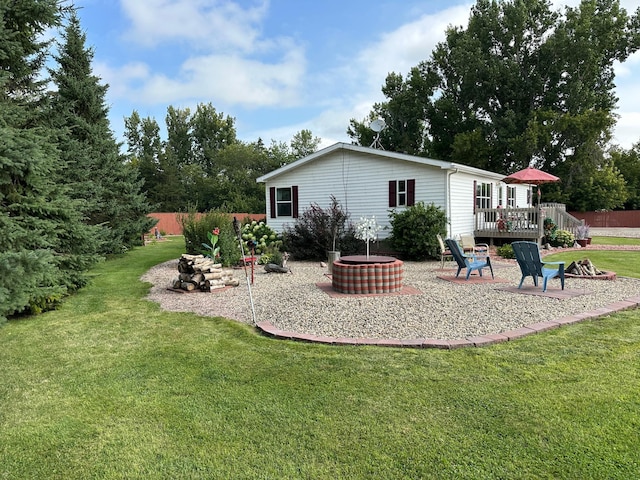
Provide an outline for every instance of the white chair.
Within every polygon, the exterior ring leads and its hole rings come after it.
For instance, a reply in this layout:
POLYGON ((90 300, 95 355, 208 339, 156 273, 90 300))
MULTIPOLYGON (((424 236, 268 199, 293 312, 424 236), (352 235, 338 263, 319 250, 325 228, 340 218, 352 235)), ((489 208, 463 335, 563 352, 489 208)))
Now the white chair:
POLYGON ((472 234, 463 234, 460 241, 464 253, 471 253, 476 256, 488 256, 489 252, 489 245, 485 243, 476 243, 475 238, 472 234))
POLYGON ((444 242, 440 234, 436 234, 439 243, 440 249, 440 253, 441 269, 444 269, 444 264, 445 260, 453 260, 453 256, 451 251, 445 247, 444 242))

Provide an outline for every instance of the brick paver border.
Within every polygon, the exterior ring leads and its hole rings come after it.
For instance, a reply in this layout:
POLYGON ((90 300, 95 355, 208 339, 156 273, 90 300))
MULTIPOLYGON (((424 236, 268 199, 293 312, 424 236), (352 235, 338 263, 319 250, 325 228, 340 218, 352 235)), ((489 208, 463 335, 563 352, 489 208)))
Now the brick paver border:
POLYGON ((337 345, 372 345, 403 348, 427 348, 454 349, 466 347, 480 347, 518 339, 533 334, 557 328, 563 325, 571 324, 587 320, 591 320, 625 310, 640 307, 640 295, 639 295, 587 312, 568 316, 553 320, 535 323, 513 330, 497 333, 452 340, 431 339, 427 338, 406 340, 392 339, 342 338, 320 336, 280 330, 267 321, 259 322, 256 326, 258 330, 264 334, 273 338, 337 345))

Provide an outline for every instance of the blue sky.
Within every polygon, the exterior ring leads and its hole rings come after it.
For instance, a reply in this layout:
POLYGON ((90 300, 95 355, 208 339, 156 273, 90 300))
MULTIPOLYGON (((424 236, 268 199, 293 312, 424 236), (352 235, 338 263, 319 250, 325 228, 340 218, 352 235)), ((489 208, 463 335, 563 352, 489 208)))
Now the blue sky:
MULTIPOLYGON (((384 100, 380 90, 388 72, 406 73, 421 61, 427 59, 437 42, 442 41, 447 25, 466 25, 473 2, 453 0, 321 0, 75 0, 88 45, 94 49, 94 73, 110 86, 107 96, 112 128, 121 141, 125 118, 136 109, 142 117, 154 117, 163 128, 168 105, 193 108, 200 103, 211 103, 218 111, 235 118, 238 137, 245 141, 289 141, 296 132, 306 128, 322 139, 322 147, 341 141, 350 142, 346 130, 352 117, 361 120, 370 112, 373 103, 384 100)), ((617 95, 619 99, 618 124, 613 142, 627 149, 640 140, 640 82, 635 81, 640 73, 640 54, 636 54, 616 69, 617 95)), ((631 14, 638 7, 638 0, 622 0, 621 4, 631 14)), ((577 6, 580 0, 554 0, 554 7, 577 6)))

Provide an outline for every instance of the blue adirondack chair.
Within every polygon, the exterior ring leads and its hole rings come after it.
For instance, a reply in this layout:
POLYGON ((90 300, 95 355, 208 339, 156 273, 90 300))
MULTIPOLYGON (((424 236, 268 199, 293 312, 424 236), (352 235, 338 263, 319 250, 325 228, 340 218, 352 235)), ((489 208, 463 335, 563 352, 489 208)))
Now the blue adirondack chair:
POLYGON ((446 244, 458 266, 458 270, 455 277, 458 277, 462 268, 467 268, 466 277, 467 281, 472 271, 477 270, 482 277, 482 269, 488 267, 491 272, 492 278, 495 278, 489 256, 483 256, 481 260, 478 260, 476 256, 472 254, 464 254, 458 242, 452 239, 445 239, 446 244))
POLYGON ((522 278, 518 287, 521 288, 525 278, 530 275, 533 279, 534 285, 538 287, 538 277, 543 278, 543 293, 547 288, 547 282, 549 278, 559 277, 561 282, 562 289, 564 289, 565 278, 564 269, 565 262, 543 262, 541 258, 539 247, 537 243, 528 241, 516 241, 511 244, 522 273, 522 278), (558 268, 546 268, 545 265, 558 265, 558 268))

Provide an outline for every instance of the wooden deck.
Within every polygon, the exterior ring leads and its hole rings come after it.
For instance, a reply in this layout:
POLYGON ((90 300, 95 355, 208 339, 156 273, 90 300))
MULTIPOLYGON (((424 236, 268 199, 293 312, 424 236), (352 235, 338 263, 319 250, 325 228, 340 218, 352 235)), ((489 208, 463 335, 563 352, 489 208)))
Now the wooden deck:
POLYGON ((522 208, 477 209, 475 215, 474 236, 481 238, 488 238, 493 244, 493 239, 530 240, 540 243, 544 235, 544 222, 545 218, 551 218, 560 230, 568 230, 575 234, 578 226, 582 224, 582 221, 568 214, 565 205, 553 203, 554 204, 542 204, 538 207, 522 208))

